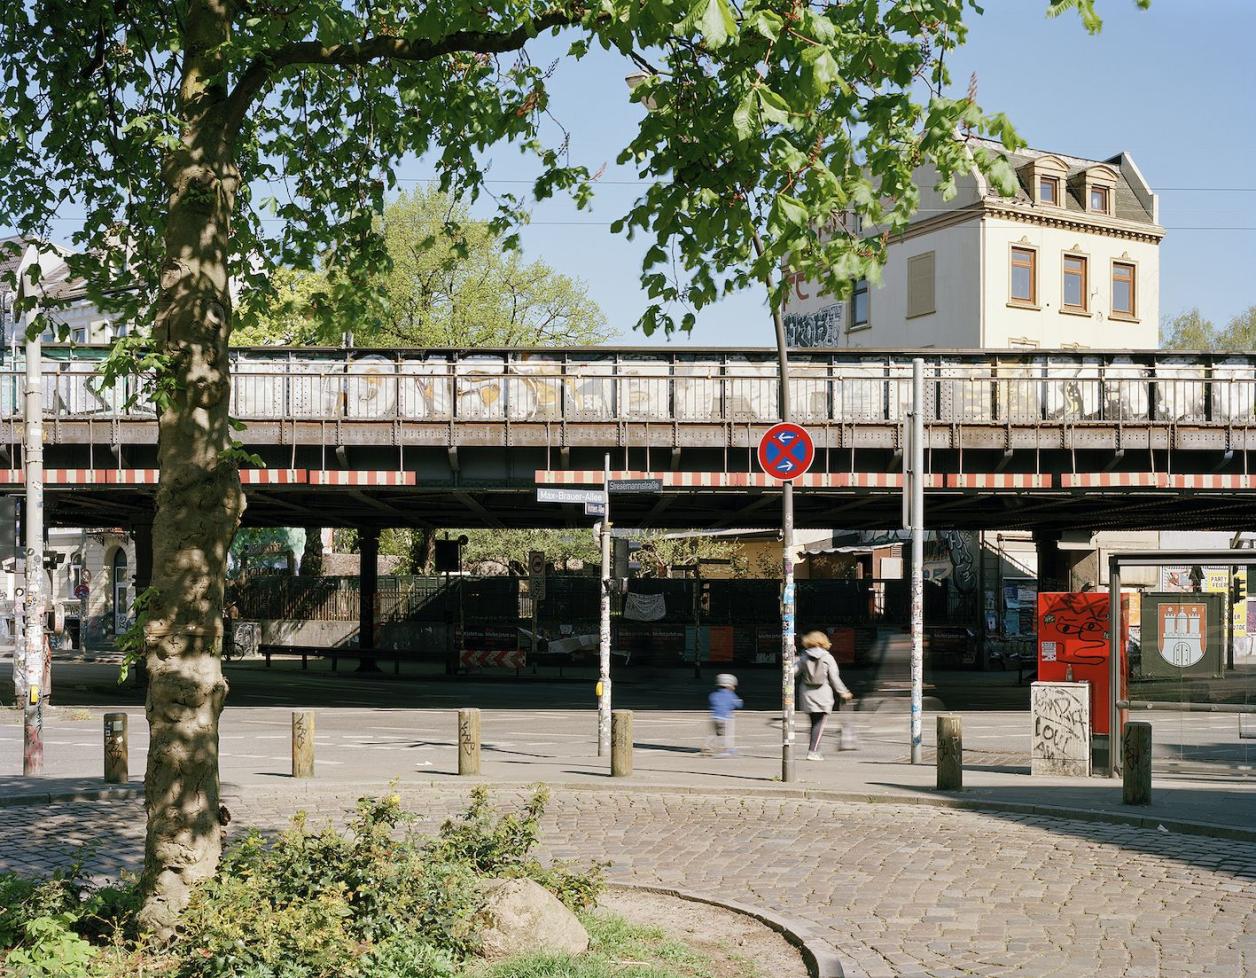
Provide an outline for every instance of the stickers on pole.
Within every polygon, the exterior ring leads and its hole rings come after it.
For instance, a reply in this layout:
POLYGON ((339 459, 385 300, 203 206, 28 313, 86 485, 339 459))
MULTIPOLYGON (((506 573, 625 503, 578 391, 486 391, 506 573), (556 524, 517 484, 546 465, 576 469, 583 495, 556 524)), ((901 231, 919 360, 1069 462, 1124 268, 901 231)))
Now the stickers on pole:
POLYGON ((810 469, 815 457, 814 441, 804 427, 790 422, 783 422, 773 426, 763 436, 758 447, 758 460, 765 473, 778 480, 791 481, 806 473, 810 469))

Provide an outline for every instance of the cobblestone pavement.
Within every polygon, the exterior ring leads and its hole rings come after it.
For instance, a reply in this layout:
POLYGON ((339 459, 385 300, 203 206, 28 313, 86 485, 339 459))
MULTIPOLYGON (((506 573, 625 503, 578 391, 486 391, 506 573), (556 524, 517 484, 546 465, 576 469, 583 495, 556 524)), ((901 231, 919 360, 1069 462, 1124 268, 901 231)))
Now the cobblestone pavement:
MULTIPOLYGON (((1239 978, 1256 974, 1256 846, 1086 821, 941 810, 921 807, 634 791, 592 791, 557 789, 545 819, 544 843, 547 853, 561 858, 609 860, 613 878, 674 886, 756 905, 810 921, 839 950, 851 978, 955 978, 959 976, 1158 978, 1199 975, 1239 978)), ((72 845, 95 845, 87 861, 93 871, 112 875, 138 865, 142 847, 142 806, 125 801, 7 809, 0 831, 0 869, 43 871, 74 858, 72 845)), ((231 829, 280 827, 299 808, 328 815, 348 809, 353 791, 315 786, 246 789, 229 803, 235 816, 231 829)), ((404 801, 431 829, 465 802, 466 792, 460 788, 402 789, 404 801)), ((493 793, 500 804, 516 801, 522 793, 505 787, 493 793)))

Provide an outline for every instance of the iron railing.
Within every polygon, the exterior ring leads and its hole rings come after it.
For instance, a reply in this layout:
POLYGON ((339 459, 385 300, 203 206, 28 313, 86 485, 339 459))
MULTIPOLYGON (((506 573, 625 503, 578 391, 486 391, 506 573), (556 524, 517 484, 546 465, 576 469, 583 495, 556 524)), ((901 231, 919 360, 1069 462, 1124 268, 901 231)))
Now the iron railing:
MULTIPOLYGON (((451 352, 387 350, 292 351, 266 348, 233 351, 231 411, 240 420, 317 420, 497 423, 534 422, 756 423, 776 420, 778 383, 774 356, 766 351, 669 353, 625 350, 451 352)), ((983 424, 1177 423, 1245 426, 1256 421, 1256 357, 1239 355, 1040 352, 1030 353, 931 353, 927 358, 926 407, 929 422, 983 424)), ((910 408, 911 354, 797 352, 792 359, 790 393, 796 420, 806 423, 901 423, 910 408)), ((143 378, 130 378, 106 389, 96 369, 103 352, 98 348, 53 348, 44 368, 44 410, 52 418, 152 419, 154 410, 143 378)), ((0 418, 21 418, 24 367, 20 358, 0 363, 0 418)))

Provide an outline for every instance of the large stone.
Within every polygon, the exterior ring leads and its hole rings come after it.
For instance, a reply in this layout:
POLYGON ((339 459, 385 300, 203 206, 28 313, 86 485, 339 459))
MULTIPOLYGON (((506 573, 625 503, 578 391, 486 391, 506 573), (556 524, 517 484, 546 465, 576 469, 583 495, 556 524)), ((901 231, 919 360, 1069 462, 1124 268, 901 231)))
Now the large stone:
POLYGON ((489 880, 484 886, 486 925, 480 934, 482 955, 491 961, 533 952, 580 954, 587 950, 589 942, 588 934, 578 918, 553 895, 534 881, 526 879, 489 880))

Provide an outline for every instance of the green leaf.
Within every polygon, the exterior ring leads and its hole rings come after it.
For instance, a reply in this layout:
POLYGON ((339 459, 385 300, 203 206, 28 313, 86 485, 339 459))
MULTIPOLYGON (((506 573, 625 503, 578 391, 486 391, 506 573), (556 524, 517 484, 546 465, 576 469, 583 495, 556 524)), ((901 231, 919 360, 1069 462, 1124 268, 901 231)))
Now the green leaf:
POLYGON ((805 226, 809 220, 809 216, 806 206, 796 198, 783 193, 777 195, 773 204, 771 222, 778 228, 789 226, 805 226))
POLYGON ((716 48, 723 46, 737 31, 737 24, 727 0, 696 0, 691 12, 691 16, 709 47, 716 48))
POLYGON ((757 109, 757 98, 756 89, 751 88, 745 94, 734 113, 733 118, 735 132, 739 141, 744 141, 750 137, 755 128, 755 113, 757 109))
POLYGON ((840 79, 840 74, 837 62, 827 47, 819 46, 813 46, 806 49, 803 54, 803 61, 808 67, 812 90, 818 97, 827 94, 840 79))
POLYGON ((783 97, 765 86, 761 86, 755 90, 758 94, 762 116, 766 122, 784 124, 788 122, 790 117, 790 107, 783 97))

